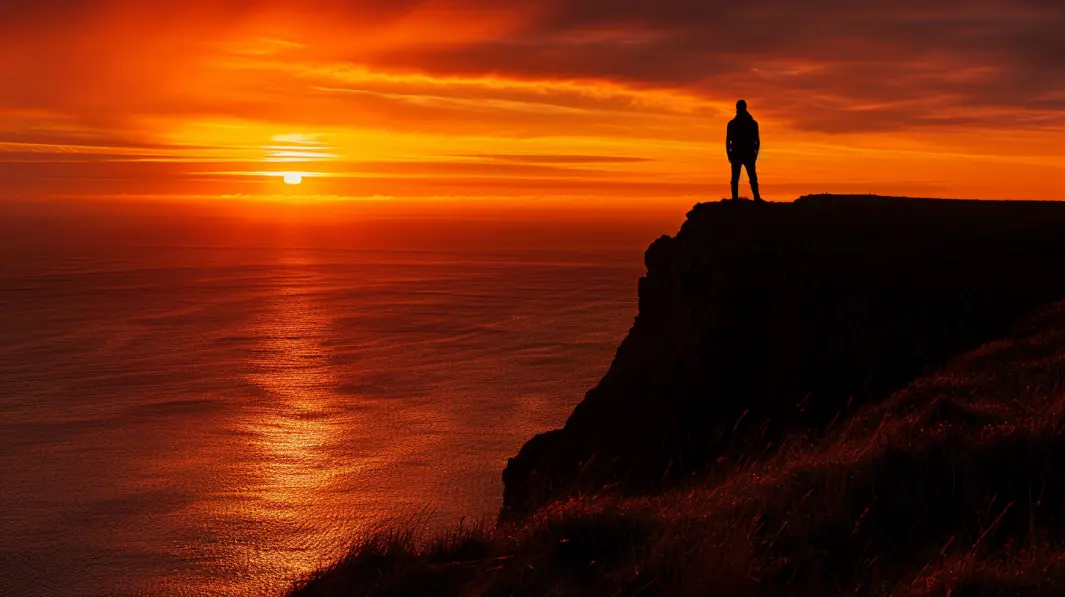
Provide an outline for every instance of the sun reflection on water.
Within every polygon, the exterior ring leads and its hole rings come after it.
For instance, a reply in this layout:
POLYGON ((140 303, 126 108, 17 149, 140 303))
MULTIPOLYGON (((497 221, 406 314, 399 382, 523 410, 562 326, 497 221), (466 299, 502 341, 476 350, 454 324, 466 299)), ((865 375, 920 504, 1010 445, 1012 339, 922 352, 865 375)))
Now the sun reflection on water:
MULTIPOLYGON (((315 278, 306 261, 298 257, 286 257, 281 260, 282 272, 272 296, 272 303, 253 321, 251 333, 258 341, 247 379, 263 391, 262 401, 245 425, 258 466, 252 473, 254 486, 244 493, 253 497, 243 503, 244 515, 272 539, 260 544, 278 546, 274 549, 248 551, 246 562, 255 575, 269 571, 287 577, 311 569, 322 562, 323 554, 336 550, 342 540, 338 538, 335 545, 324 545, 312 530, 331 527, 321 519, 337 512, 322 501, 330 495, 330 482, 339 472, 334 449, 342 439, 341 410, 332 389, 335 385, 335 373, 330 366, 330 354, 326 341, 332 321, 330 313, 316 297, 315 278)), ((341 525, 337 529, 351 532, 341 525)))

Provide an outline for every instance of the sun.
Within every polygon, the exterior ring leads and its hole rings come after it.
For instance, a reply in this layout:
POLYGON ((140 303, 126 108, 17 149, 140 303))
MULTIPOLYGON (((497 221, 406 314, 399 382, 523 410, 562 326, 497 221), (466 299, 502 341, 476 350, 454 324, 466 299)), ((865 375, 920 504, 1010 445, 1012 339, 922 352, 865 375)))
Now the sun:
POLYGON ((293 185, 298 185, 302 183, 303 178, 301 174, 293 172, 283 174, 283 179, 286 184, 293 185))

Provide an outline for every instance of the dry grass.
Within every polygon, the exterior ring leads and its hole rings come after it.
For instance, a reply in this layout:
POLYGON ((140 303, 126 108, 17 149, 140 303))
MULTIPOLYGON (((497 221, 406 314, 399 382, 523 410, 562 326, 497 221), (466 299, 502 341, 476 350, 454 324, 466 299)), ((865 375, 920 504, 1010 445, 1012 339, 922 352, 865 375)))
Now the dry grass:
POLYGON ((1008 339, 994 342, 956 360, 938 372, 920 379, 885 401, 842 418, 820 439, 793 437, 774 453, 716 473, 690 488, 642 498, 623 498, 605 493, 552 504, 522 523, 498 528, 464 528, 423 543, 409 533, 382 536, 362 544, 341 562, 300 582, 291 595, 560 595, 867 595, 900 597, 1065 594, 1065 373, 1065 308, 1058 307, 1027 323, 1008 339))

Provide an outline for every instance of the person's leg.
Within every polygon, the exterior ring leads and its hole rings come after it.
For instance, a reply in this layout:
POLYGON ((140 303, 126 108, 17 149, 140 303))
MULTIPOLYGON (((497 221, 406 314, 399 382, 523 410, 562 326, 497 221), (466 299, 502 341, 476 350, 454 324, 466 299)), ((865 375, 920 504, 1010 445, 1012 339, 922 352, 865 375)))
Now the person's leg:
POLYGON ((759 184, 756 169, 756 164, 755 160, 751 160, 743 164, 747 172, 754 200, 757 201, 762 201, 759 190, 759 184))
POLYGON ((738 196, 739 180, 742 166, 741 162, 738 160, 731 163, 732 176, 731 177, 731 191, 733 200, 738 200, 738 196))

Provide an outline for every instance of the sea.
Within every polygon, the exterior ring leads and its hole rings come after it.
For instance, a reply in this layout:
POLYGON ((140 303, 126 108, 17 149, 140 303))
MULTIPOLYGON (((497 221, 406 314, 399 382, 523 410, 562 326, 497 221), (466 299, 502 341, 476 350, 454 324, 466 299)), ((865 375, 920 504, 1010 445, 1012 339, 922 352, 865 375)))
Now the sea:
POLYGON ((563 424, 573 408, 606 371, 637 310, 637 283, 647 242, 678 227, 683 213, 653 219, 532 214, 365 217, 355 212, 331 218, 295 216, 290 208, 250 218, 196 206, 30 204, 4 205, 0 222, 0 595, 281 595, 295 580, 342 555, 352 544, 392 528, 428 534, 457 525, 491 525, 501 503, 501 470, 529 437, 563 424))

